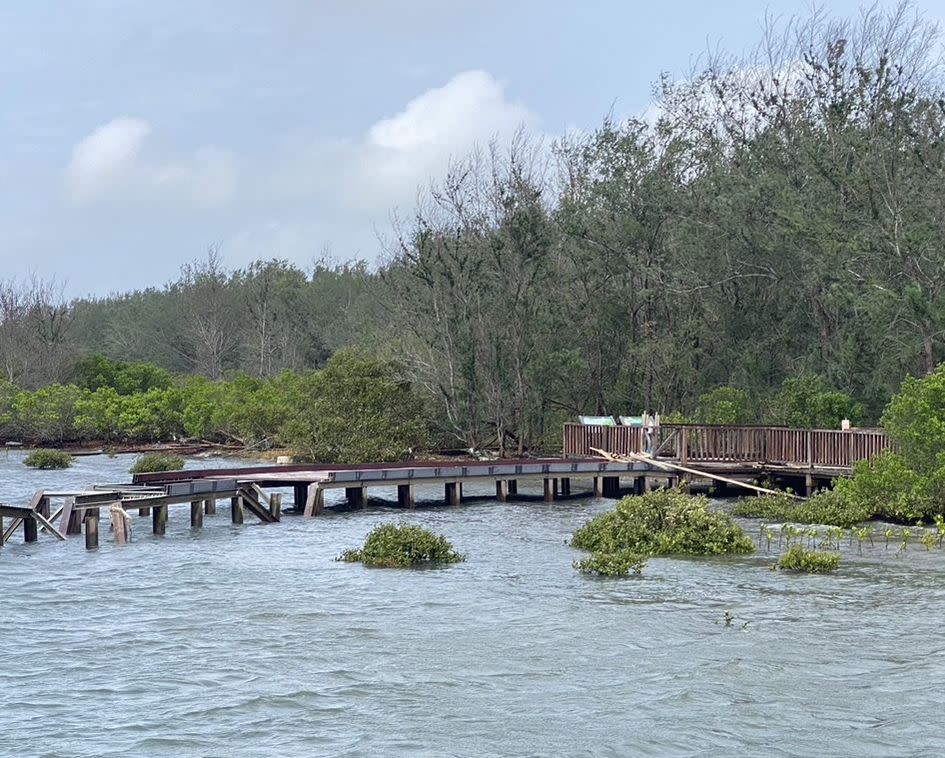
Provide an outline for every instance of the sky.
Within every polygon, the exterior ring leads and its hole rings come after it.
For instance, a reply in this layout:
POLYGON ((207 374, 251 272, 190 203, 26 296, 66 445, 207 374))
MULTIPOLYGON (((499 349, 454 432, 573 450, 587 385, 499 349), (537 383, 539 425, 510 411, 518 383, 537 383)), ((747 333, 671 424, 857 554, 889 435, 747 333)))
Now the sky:
MULTIPOLYGON (((409 214, 420 187, 441 176, 449 160, 494 137, 501 141, 521 126, 550 139, 571 130, 591 131, 610 112, 619 117, 643 115, 652 104, 652 86, 662 72, 682 78, 709 48, 741 52, 758 42, 765 13, 786 17, 809 12, 809 4, 792 0, 640 3, 629 0, 266 0, 85 0, 81 2, 0 0, 0 278, 56 278, 70 298, 161 286, 175 278, 181 266, 216 246, 228 267, 241 267, 256 259, 283 258, 306 268, 316 259, 379 261, 393 210, 409 214)), ((945 0, 928 0, 917 7, 932 20, 945 18, 945 0)), ((856 15, 861 3, 837 0, 826 5, 837 16, 856 15)))

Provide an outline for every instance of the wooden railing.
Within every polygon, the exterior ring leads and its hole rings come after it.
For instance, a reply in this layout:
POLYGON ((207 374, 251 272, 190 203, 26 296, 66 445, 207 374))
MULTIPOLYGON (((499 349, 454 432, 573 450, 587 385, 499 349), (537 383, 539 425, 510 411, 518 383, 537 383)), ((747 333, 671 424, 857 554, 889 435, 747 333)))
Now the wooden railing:
MULTIPOLYGON (((884 431, 875 429, 833 430, 812 430, 777 427, 684 425, 664 425, 655 430, 653 445, 657 456, 672 458, 684 463, 735 463, 739 462, 813 468, 849 469, 855 461, 871 458, 893 446, 884 431)), ((563 454, 569 457, 593 456, 592 447, 616 454, 645 452, 645 432, 640 427, 600 426, 569 423, 564 425, 563 454)))

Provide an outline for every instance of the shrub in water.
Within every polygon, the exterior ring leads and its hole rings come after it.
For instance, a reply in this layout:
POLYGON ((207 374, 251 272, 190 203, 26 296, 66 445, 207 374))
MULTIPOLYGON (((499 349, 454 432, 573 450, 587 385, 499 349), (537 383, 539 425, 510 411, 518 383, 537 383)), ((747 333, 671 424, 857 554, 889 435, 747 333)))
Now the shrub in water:
POLYGON ((732 509, 732 515, 749 518, 759 518, 769 521, 789 522, 811 524, 819 524, 849 527, 878 516, 863 502, 851 497, 839 490, 821 490, 806 501, 799 501, 787 495, 771 495, 743 498, 732 509))
POLYGON ((828 573, 836 570, 839 565, 841 557, 839 553, 818 552, 805 549, 798 545, 794 545, 781 555, 777 564, 778 569, 810 573, 828 573))
POLYGON ((708 500, 705 496, 691 497, 677 490, 657 490, 638 496, 625 498, 618 502, 615 508, 589 521, 573 535, 571 546, 602 554, 615 554, 625 550, 642 556, 660 555, 703 555, 753 552, 754 545, 729 515, 710 509, 708 500))
POLYGON ((23 460, 25 465, 33 468, 47 470, 70 468, 72 461, 72 456, 63 451, 51 450, 38 450, 33 452, 23 460))
POLYGON ((457 552, 446 538, 421 527, 401 522, 394 524, 384 524, 376 526, 367 536, 362 548, 345 550, 337 560, 349 562, 362 562, 365 566, 391 568, 403 568, 435 564, 449 564, 464 561, 465 556, 457 552))
POLYGON ((183 469, 184 465, 184 461, 181 457, 159 454, 149 454, 138 457, 135 461, 130 470, 132 474, 161 472, 168 471, 175 471, 183 469))
POLYGON ((639 575, 646 564, 647 557, 626 549, 611 553, 595 552, 583 560, 574 562, 574 567, 583 573, 612 577, 617 576, 625 576, 631 574, 639 575))

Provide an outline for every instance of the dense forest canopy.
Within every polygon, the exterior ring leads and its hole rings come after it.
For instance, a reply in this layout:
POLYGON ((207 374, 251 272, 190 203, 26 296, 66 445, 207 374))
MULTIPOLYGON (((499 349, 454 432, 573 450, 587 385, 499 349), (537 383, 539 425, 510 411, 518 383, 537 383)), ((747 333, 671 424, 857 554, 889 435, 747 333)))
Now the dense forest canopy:
POLYGON ((304 375, 347 346, 381 361, 419 394, 439 445, 519 450, 555 445, 561 421, 580 413, 628 413, 646 409, 716 420, 834 423, 842 414, 875 423, 905 375, 928 375, 942 359, 945 328, 945 86, 938 29, 905 3, 887 11, 874 8, 847 22, 818 14, 768 27, 758 48, 742 58, 714 55, 684 80, 661 79, 656 88, 656 117, 647 120, 606 118, 596 131, 549 141, 521 132, 508 144, 490 144, 456 160, 443 178, 421 193, 415 212, 396 223, 381 266, 317 264, 306 270, 274 257, 231 272, 213 250, 164 287, 95 299, 64 300, 50 281, 6 282, 0 285, 0 368, 9 385, 26 391, 65 382, 91 390, 89 356, 152 364, 175 375, 200 375, 211 383, 242 373, 269 387, 288 371, 304 375))

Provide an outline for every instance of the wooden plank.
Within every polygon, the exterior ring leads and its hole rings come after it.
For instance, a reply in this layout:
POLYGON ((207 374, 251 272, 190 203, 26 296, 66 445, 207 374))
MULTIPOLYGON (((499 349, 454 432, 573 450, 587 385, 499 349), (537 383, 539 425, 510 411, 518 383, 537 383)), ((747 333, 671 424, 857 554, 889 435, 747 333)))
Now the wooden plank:
POLYGON ((46 517, 46 516, 37 511, 33 513, 33 517, 40 526, 61 541, 65 541, 65 537, 46 517))
POLYGON ((753 485, 706 471, 681 466, 663 461, 659 461, 637 454, 630 454, 626 456, 614 456, 600 450, 593 451, 606 459, 618 459, 624 457, 637 461, 648 463, 667 471, 679 471, 723 482, 754 491, 774 495, 788 495, 793 498, 801 500, 807 499, 795 494, 764 488, 753 485))
POLYGON ((75 504, 75 497, 66 497, 64 503, 61 514, 60 527, 61 531, 66 534, 70 534, 70 524, 75 504))

